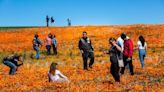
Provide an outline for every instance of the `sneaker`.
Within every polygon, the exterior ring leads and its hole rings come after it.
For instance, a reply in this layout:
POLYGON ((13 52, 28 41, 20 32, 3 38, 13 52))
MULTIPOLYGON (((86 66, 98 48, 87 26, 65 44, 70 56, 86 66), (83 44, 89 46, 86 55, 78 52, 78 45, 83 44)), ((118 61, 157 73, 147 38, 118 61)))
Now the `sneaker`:
POLYGON ((131 73, 132 77, 134 74, 135 73, 131 73))
POLYGON ((92 69, 92 66, 90 66, 88 67, 92 69))
POLYGON ((83 69, 88 71, 88 69, 87 68, 83 69))
POLYGON ((123 74, 121 73, 119 73, 120 78, 123 74))

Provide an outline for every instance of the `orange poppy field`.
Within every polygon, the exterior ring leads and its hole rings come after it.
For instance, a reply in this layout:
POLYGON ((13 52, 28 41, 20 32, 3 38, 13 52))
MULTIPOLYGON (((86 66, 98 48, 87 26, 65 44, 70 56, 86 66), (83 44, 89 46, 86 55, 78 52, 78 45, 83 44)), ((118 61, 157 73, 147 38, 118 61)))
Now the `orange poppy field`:
POLYGON ((136 25, 126 25, 104 26, 82 26, 60 27, 43 27, 21 28, 0 28, 0 61, 6 56, 15 53, 22 54, 24 58, 24 64, 18 68, 18 70, 15 75, 8 75, 9 68, 0 62, 0 92, 109 92, 113 91, 130 92, 164 92, 164 24, 156 25, 148 25, 138 24, 136 25), (111 37, 118 38, 123 31, 132 39, 135 47, 138 40, 139 35, 143 35, 148 45, 148 49, 147 54, 145 60, 145 67, 146 68, 142 69, 139 59, 137 49, 134 53, 133 58, 134 72, 134 76, 130 76, 129 69, 126 69, 125 74, 121 76, 121 80, 120 85, 115 84, 115 82, 110 72, 110 65, 109 56, 103 54, 103 51, 107 51, 110 47, 107 40, 111 37), (83 30, 87 32, 93 44, 95 55, 95 61, 92 69, 88 71, 83 71, 83 63, 81 54, 78 48, 78 43, 79 39, 82 35, 83 30), (53 61, 58 63, 58 69, 71 81, 69 84, 65 83, 58 83, 48 82, 48 73, 50 65, 53 61), (47 56, 46 51, 44 40, 49 33, 55 34, 58 41, 58 56, 53 55, 47 56), (32 40, 37 32, 38 35, 43 44, 41 48, 41 57, 38 61, 33 58, 36 54, 32 46, 32 40))

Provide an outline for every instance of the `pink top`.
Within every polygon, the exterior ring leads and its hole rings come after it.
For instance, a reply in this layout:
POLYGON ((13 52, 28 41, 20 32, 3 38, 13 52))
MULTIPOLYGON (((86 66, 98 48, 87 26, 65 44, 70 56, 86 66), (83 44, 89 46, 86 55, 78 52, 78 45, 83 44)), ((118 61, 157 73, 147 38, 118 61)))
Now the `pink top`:
POLYGON ((47 37, 46 39, 45 37, 45 44, 47 45, 51 45, 52 43, 51 38, 47 37))

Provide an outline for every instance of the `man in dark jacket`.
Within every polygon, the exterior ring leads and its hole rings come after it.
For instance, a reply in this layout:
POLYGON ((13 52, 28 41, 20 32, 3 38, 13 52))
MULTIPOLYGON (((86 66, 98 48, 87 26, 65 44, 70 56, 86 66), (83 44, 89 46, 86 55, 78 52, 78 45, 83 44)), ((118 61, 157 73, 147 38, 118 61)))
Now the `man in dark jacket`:
POLYGON ((90 59, 89 67, 90 67, 91 69, 94 62, 94 54, 93 47, 91 41, 87 36, 87 32, 83 32, 83 36, 84 37, 80 38, 78 46, 82 54, 83 60, 84 64, 83 62, 84 66, 84 70, 88 70, 88 64, 87 63, 89 57, 90 59))
POLYGON ((47 14, 46 19, 46 24, 47 22, 46 26, 49 27, 49 18, 47 14))

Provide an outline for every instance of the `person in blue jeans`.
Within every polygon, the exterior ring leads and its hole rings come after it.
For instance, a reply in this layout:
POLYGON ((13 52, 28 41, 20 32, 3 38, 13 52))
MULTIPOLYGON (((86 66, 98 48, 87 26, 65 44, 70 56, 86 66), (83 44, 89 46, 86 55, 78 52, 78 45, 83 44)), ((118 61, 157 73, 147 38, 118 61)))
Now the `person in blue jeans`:
POLYGON ((141 34, 138 39, 139 39, 137 43, 137 47, 139 52, 140 64, 141 62, 141 67, 144 68, 144 59, 146 55, 147 45, 147 43, 146 43, 144 38, 141 34))
POLYGON ((21 55, 13 54, 15 55, 10 55, 4 58, 3 60, 3 64, 4 64, 9 67, 10 67, 9 75, 10 73, 10 75, 14 75, 16 72, 19 66, 23 65, 23 57, 21 55))
POLYGON ((40 57, 40 51, 39 46, 42 46, 42 44, 39 38, 37 37, 39 37, 38 34, 35 34, 34 38, 32 42, 33 42, 33 48, 36 52, 36 54, 35 59, 39 59, 40 57))

